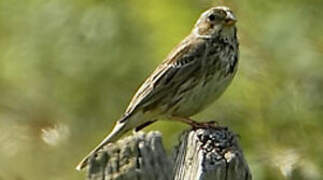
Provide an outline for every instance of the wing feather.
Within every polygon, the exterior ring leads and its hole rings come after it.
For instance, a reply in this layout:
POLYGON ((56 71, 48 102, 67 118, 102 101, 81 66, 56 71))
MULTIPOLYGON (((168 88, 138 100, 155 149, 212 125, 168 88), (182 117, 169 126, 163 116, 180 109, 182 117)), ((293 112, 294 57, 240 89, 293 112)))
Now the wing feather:
POLYGON ((184 40, 180 45, 176 47, 174 51, 169 55, 163 63, 159 65, 156 69, 142 85, 132 99, 126 111, 128 115, 139 109, 147 107, 158 102, 167 96, 172 96, 174 91, 182 84, 194 73, 197 75, 199 74, 200 64, 199 59, 203 54, 203 43, 190 43, 184 40))

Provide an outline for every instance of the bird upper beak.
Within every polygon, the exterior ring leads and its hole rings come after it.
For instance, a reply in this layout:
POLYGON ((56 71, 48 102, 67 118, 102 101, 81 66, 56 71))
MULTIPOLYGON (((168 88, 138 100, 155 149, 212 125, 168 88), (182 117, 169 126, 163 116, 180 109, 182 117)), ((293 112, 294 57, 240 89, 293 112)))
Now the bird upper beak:
POLYGON ((225 23, 227 26, 231 26, 235 24, 237 21, 236 17, 231 13, 227 13, 227 15, 225 19, 225 23))

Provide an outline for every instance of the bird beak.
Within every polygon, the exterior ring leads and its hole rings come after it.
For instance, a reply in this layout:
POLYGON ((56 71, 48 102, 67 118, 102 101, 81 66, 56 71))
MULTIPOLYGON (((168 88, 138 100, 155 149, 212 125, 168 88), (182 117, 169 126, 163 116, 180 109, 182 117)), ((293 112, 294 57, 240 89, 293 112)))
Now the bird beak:
POLYGON ((225 21, 225 25, 230 26, 234 25, 237 21, 236 17, 231 13, 227 13, 227 15, 225 21))

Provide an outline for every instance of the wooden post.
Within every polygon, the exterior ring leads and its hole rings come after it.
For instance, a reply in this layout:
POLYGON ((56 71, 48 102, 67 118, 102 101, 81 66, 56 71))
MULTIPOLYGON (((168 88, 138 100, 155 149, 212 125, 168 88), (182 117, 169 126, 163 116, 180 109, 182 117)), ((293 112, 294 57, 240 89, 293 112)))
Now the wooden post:
POLYGON ((227 128, 215 129, 210 128, 208 129, 201 129, 185 132, 181 139, 181 140, 176 157, 175 164, 174 180, 251 180, 251 174, 242 152, 238 144, 236 135, 226 129, 227 128))
POLYGON ((212 180, 251 180, 251 174, 242 152, 238 144, 236 135, 224 128, 210 128, 206 129, 200 129, 187 131, 182 134, 179 146, 176 148, 175 157, 173 162, 166 154, 162 142, 161 134, 154 131, 146 134, 140 133, 127 137, 113 144, 108 145, 94 157, 90 161, 88 171, 88 180, 212 180))
POLYGON ((147 134, 140 132, 125 138, 115 143, 107 145, 103 150, 98 153, 97 157, 90 159, 88 171, 88 179, 91 180, 167 180, 171 178, 172 165, 166 154, 162 143, 162 139, 160 133, 154 131, 147 134))

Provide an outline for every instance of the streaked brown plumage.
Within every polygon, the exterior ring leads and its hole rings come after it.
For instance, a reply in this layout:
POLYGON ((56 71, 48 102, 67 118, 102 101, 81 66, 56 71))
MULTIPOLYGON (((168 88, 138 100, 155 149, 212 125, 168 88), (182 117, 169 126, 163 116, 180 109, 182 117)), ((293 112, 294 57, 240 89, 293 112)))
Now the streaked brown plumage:
POLYGON ((195 25, 192 31, 168 56, 147 79, 135 94, 122 118, 116 124, 113 130, 89 155, 85 157, 77 167, 78 171, 87 165, 88 158, 93 155, 105 145, 116 140, 125 133, 132 129, 140 129, 159 119, 170 119, 184 122, 196 127, 205 125, 194 121, 188 118, 204 109, 218 98, 223 93, 230 83, 236 73, 238 60, 238 43, 235 24, 236 19, 232 11, 226 7, 214 7, 203 13, 195 25))

